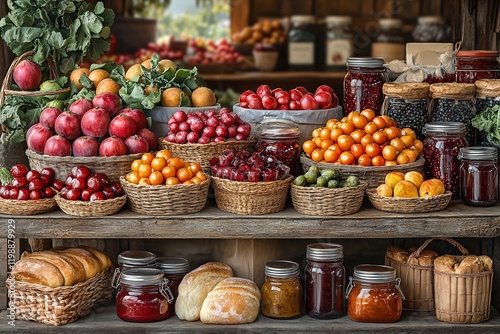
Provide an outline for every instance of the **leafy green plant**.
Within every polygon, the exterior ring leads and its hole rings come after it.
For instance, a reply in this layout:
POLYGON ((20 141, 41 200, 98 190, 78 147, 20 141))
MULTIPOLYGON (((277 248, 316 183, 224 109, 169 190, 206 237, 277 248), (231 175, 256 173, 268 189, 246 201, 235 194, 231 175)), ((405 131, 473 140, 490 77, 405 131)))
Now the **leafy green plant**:
POLYGON ((475 128, 486 133, 486 138, 491 145, 500 146, 500 105, 494 105, 496 106, 486 108, 485 111, 475 116, 471 121, 471 125, 475 128))

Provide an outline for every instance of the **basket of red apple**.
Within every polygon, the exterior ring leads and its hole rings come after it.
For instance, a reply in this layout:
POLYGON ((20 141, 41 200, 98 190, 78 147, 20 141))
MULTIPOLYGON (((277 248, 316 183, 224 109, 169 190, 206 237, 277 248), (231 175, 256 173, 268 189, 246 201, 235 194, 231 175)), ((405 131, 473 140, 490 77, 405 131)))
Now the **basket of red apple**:
POLYGON ((0 178, 2 185, 0 188, 0 213, 12 215, 33 215, 52 211, 57 208, 57 204, 54 198, 58 190, 62 189, 63 185, 62 181, 54 178, 55 172, 50 168, 44 168, 39 171, 33 170, 29 170, 24 164, 15 164, 8 170, 4 167, 0 169, 0 178))
POLYGON ((264 214, 278 212, 284 209, 288 194, 289 188, 293 178, 290 174, 290 168, 273 156, 263 151, 256 151, 252 153, 245 151, 235 152, 229 149, 223 151, 220 156, 211 159, 212 182, 217 206, 222 210, 233 213, 245 215, 264 214))
POLYGON ((243 122, 237 114, 233 113, 227 108, 221 108, 219 111, 211 110, 204 112, 200 111, 187 114, 181 110, 178 111, 168 120, 169 132, 164 138, 160 138, 160 144, 161 148, 169 150, 173 156, 181 158, 185 160, 199 163, 205 172, 210 172, 210 159, 217 156, 227 149, 230 149, 234 151, 253 150, 256 140, 250 137, 251 126, 248 122, 243 122))
POLYGON ((127 173, 131 162, 138 158, 144 153, 156 149, 157 145, 157 138, 147 127, 147 119, 142 110, 121 107, 121 101, 118 95, 106 92, 97 95, 92 99, 80 99, 73 102, 66 112, 54 107, 48 107, 42 110, 39 123, 32 126, 27 132, 26 137, 28 148, 26 154, 33 169, 39 170, 44 167, 48 166, 54 169, 56 177, 65 180, 71 173, 71 169, 75 166, 83 165, 89 167, 95 172, 105 173, 111 181, 118 181, 119 177, 127 173))
POLYGON ((101 172, 94 172, 88 166, 73 166, 70 174, 65 181, 65 185, 55 197, 57 204, 63 212, 69 215, 83 217, 100 217, 115 214, 125 205, 127 198, 120 183, 110 181, 107 175, 101 172))

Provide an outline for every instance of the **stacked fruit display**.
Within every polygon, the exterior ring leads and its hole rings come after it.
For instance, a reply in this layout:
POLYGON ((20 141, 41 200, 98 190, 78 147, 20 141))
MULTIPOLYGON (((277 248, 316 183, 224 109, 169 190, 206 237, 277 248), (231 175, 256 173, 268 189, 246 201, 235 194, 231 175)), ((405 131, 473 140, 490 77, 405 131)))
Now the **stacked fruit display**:
POLYGON ((240 107, 252 109, 283 110, 306 110, 327 109, 336 107, 339 101, 333 89, 327 85, 320 85, 316 90, 314 94, 307 91, 304 87, 300 86, 290 90, 286 91, 280 88, 271 89, 268 85, 260 85, 256 92, 248 90, 241 94, 239 100, 240 107))
POLYGON ((124 192, 119 182, 111 183, 107 175, 103 173, 94 173, 88 166, 76 166, 71 169, 71 174, 65 181, 65 187, 61 189, 59 195, 64 199, 72 201, 90 201, 105 200, 123 196, 124 192))
POLYGON ((384 197, 400 197, 405 198, 426 197, 430 197, 443 194, 445 193, 445 187, 441 180, 435 178, 426 180, 420 172, 414 171, 410 171, 403 174, 402 172, 391 172, 386 175, 385 182, 377 187, 377 195, 384 197))
POLYGON ((232 36, 232 41, 236 43, 252 44, 256 43, 273 44, 284 43, 286 40, 286 32, 281 24, 279 20, 266 20, 268 19, 256 23, 251 26, 243 28, 240 32, 234 33, 232 36))
POLYGON ((35 200, 54 197, 58 191, 62 189, 64 185, 62 181, 55 178, 54 170, 50 168, 44 168, 40 171, 30 170, 23 164, 17 164, 12 166, 10 170, 3 168, 0 170, 3 185, 0 188, 0 195, 3 199, 26 200, 35 200))
POLYGON ((218 64, 239 63, 242 61, 242 57, 225 38, 223 38, 216 42, 212 40, 195 39, 189 42, 188 53, 186 58, 186 62, 191 65, 210 64, 218 64))
POLYGON ((332 119, 327 122, 325 127, 315 129, 312 133, 313 138, 304 142, 302 148, 308 158, 316 162, 338 163, 347 165, 376 166, 401 165, 415 162, 423 148, 423 143, 417 139, 416 133, 410 128, 400 129, 394 121, 389 116, 376 116, 374 110, 366 109, 360 112, 355 111, 340 120, 332 119))

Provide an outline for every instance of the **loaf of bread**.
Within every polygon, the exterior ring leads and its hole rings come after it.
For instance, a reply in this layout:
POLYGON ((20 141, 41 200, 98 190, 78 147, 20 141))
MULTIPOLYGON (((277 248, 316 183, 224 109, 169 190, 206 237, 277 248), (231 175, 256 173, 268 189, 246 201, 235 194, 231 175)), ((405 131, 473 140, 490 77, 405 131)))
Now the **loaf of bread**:
POLYGON ((52 287, 69 286, 73 285, 95 276, 98 273, 112 266, 111 260, 105 254, 98 250, 86 247, 86 249, 82 248, 55 249, 32 253, 24 252, 19 260, 14 266, 11 273, 15 280, 52 287))
POLYGON ((200 266, 187 274, 184 277, 179 285, 178 291, 178 295, 175 306, 175 312, 179 319, 184 319, 190 321, 195 321, 200 319, 200 310, 205 299, 208 294, 220 281, 233 276, 233 270, 229 265, 219 262, 210 262, 200 266))
POLYGON ((231 277, 223 280, 215 286, 213 290, 209 292, 203 303, 200 314, 200 318, 203 323, 216 324, 244 324, 253 322, 257 318, 259 311, 261 298, 261 294, 256 284, 252 281, 244 278, 236 277, 231 277))
POLYGON ((472 255, 468 255, 464 257, 458 257, 450 255, 444 255, 437 258, 434 262, 434 269, 441 272, 462 274, 467 273, 475 273, 492 270, 493 266, 492 259, 488 256, 484 255, 480 256, 472 255))
POLYGON ((417 250, 414 248, 409 248, 408 250, 395 246, 388 246, 386 253, 387 257, 394 260, 399 262, 406 263, 419 266, 432 267, 435 259, 438 255, 434 250, 426 249, 421 252, 419 257, 410 257, 411 254, 417 250))
POLYGON ((409 253, 404 249, 396 246, 392 246, 392 245, 387 247, 386 253, 387 257, 393 260, 406 263, 408 259, 409 253))

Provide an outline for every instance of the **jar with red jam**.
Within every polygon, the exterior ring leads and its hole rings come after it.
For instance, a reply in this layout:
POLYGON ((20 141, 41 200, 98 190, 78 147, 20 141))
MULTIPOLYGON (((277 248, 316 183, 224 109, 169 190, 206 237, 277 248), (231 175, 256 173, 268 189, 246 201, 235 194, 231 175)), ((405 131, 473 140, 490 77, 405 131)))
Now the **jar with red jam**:
POLYGON ((349 57, 347 61, 348 72, 344 78, 344 111, 347 114, 353 111, 361 111, 364 109, 370 109, 374 110, 376 114, 380 114, 384 98, 382 90, 384 83, 388 81, 388 76, 385 68, 383 65, 385 61, 381 58, 359 57, 349 57))
POLYGON ((116 308, 117 316, 124 321, 135 322, 152 322, 162 320, 167 318, 171 315, 173 308, 173 297, 168 285, 168 281, 164 278, 164 274, 162 270, 151 268, 137 268, 135 269, 126 269, 120 273, 119 288, 116 298, 116 308))
POLYGON ((290 174, 296 176, 300 174, 299 166, 300 156, 300 147, 299 143, 300 131, 299 125, 292 121, 281 119, 266 119, 258 126, 257 133, 258 140, 256 146, 256 151, 263 151, 281 161, 290 168, 290 174))
POLYGON ((156 267, 164 272, 164 277, 168 279, 170 289, 174 297, 174 302, 178 295, 178 289, 179 285, 183 278, 190 270, 190 265, 188 260, 184 258, 178 257, 162 257, 156 259, 156 267))
POLYGON ((332 319, 340 317, 344 315, 345 270, 343 263, 343 246, 338 244, 330 243, 316 243, 307 245, 306 256, 305 281, 305 301, 306 313, 311 317, 317 319, 332 319))
POLYGON ((498 183, 497 148, 493 147, 487 147, 476 146, 461 148, 458 156, 461 162, 460 167, 459 181, 460 187, 460 199, 465 205, 474 206, 491 206, 495 205, 498 199, 498 183))
POLYGON ((112 285, 116 288, 118 283, 117 281, 119 277, 120 272, 126 269, 135 268, 156 268, 156 255, 152 252, 140 250, 128 250, 122 252, 118 255, 117 260, 118 265, 114 273, 112 281, 112 285))
POLYGON ((456 122, 432 122, 426 124, 423 130, 425 137, 423 144, 423 152, 425 160, 424 171, 426 179, 433 178, 439 179, 443 182, 445 189, 451 191, 454 198, 459 198, 459 179, 460 163, 458 156, 460 149, 468 146, 466 136, 466 127, 464 123, 456 122))
POLYGON ((456 56, 455 60, 456 72, 456 81, 462 83, 473 83, 480 79, 495 79, 500 78, 500 65, 498 61, 499 52, 495 50, 468 50, 466 51, 459 51, 456 56))

